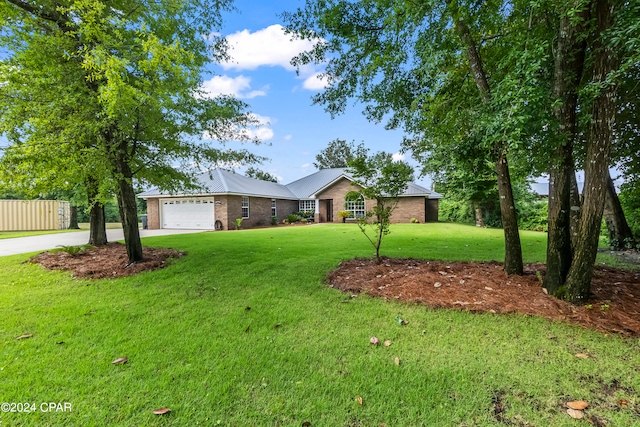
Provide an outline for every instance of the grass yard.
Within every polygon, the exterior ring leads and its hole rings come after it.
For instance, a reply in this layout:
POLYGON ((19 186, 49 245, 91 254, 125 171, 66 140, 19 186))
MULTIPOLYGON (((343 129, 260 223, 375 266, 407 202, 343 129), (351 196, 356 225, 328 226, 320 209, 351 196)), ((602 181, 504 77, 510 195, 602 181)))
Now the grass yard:
MULTIPOLYGON (((351 299, 322 283, 327 273, 342 260, 372 255, 372 249, 354 224, 335 224, 179 235, 144 239, 144 245, 171 247, 189 252, 165 269, 121 279, 89 281, 70 278, 68 273, 46 271, 39 266, 24 263, 28 256, 0 257, 0 402, 34 403, 35 413, 0 413, 0 426, 415 426, 574 426, 591 424, 570 418, 564 405, 571 400, 586 400, 591 406, 584 412, 594 425, 640 426, 640 340, 620 338, 541 319, 515 315, 478 314, 377 300, 364 296, 351 299), (70 403, 71 412, 42 412, 42 402, 70 403), (390 347, 370 345, 371 336, 391 341, 390 347), (169 415, 153 415, 154 408, 170 407, 169 415), (128 357, 126 365, 111 365, 118 357, 128 357), (410 323, 404 326, 395 321, 398 315, 410 323), (15 340, 21 334, 33 334, 30 338, 15 340)), ((449 224, 396 224, 383 244, 383 256, 450 260, 502 260, 502 231, 449 224)), ((543 233, 521 232, 525 262, 544 262, 546 237, 543 233)))

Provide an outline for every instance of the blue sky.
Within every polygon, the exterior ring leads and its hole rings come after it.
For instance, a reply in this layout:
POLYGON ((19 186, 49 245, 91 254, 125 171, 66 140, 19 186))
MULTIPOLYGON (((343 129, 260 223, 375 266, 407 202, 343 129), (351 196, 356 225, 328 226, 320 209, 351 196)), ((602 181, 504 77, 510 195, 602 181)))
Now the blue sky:
MULTIPOLYGON (((332 119, 319 105, 312 105, 311 97, 322 89, 324 83, 315 78, 316 74, 323 71, 321 67, 310 66, 300 70, 299 75, 289 62, 292 57, 311 46, 308 41, 292 41, 290 36, 283 33, 281 20, 278 15, 284 11, 293 11, 304 4, 300 0, 277 1, 240 0, 235 3, 238 11, 226 14, 222 34, 229 40, 231 61, 211 67, 214 75, 205 76, 205 88, 212 94, 224 93, 235 95, 250 105, 250 110, 266 123, 255 130, 266 144, 248 149, 271 160, 257 167, 278 177, 281 183, 288 183, 314 172, 315 156, 335 138, 364 143, 372 152, 381 151, 399 153, 403 132, 385 130, 383 124, 369 123, 362 113, 363 105, 350 105, 345 114, 332 119)), ((421 178, 418 182, 425 183, 421 178)))

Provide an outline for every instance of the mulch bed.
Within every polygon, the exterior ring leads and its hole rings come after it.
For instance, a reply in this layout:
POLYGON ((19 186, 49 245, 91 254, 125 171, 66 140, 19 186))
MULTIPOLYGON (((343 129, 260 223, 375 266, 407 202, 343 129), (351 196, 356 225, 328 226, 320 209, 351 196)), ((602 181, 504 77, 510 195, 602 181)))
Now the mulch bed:
MULTIPOLYGON (((376 264, 374 259, 356 259, 343 262, 328 277, 329 285, 349 294, 364 292, 372 296, 392 300, 419 303, 435 308, 450 308, 476 312, 515 313, 544 317, 552 320, 565 321, 599 331, 636 337, 640 336, 640 271, 624 270, 605 267, 596 267, 592 284, 589 305, 576 306, 546 294, 540 283, 545 271, 544 264, 530 264, 525 266, 525 276, 507 276, 499 262, 446 262, 409 259, 395 259, 385 258, 381 264, 376 264)), ((74 277, 95 278, 117 278, 166 267, 168 258, 178 258, 186 254, 175 249, 144 247, 144 261, 128 266, 125 246, 120 243, 111 243, 105 246, 91 248, 80 254, 72 255, 62 251, 45 252, 31 258, 30 262, 40 264, 46 268, 71 271, 74 277)))
POLYGON ((129 265, 125 246, 120 243, 110 243, 104 246, 90 248, 81 253, 73 255, 62 251, 44 252, 31 258, 28 262, 37 263, 48 269, 71 271, 74 277, 91 278, 95 279, 124 277, 134 275, 141 272, 159 269, 165 267, 169 258, 178 258, 185 255, 185 252, 166 248, 145 247, 143 251, 143 261, 129 265))
POLYGON ((546 267, 542 264, 528 264, 524 276, 509 276, 503 271, 501 262, 446 262, 409 259, 384 259, 378 266, 373 259, 356 259, 342 262, 338 268, 329 274, 328 281, 330 286, 351 294, 362 292, 385 299, 419 303, 436 308, 448 308, 479 312, 504 313, 517 313, 544 317, 552 320, 565 321, 607 333, 611 332, 634 337, 640 336, 640 271, 623 270, 605 267, 596 267, 592 284, 589 305, 576 306, 544 293, 541 282, 546 267))

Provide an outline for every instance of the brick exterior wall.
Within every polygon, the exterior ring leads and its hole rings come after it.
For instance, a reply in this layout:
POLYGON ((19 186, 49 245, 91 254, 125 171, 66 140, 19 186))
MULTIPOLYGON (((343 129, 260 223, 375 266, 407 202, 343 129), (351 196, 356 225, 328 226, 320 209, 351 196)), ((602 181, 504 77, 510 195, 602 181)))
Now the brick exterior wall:
MULTIPOLYGON (((438 200, 428 199, 421 197, 402 197, 391 217, 391 223, 409 223, 412 217, 421 222, 438 222, 438 200)), ((342 179, 318 195, 319 213, 315 218, 316 222, 327 222, 327 199, 333 199, 332 210, 333 222, 342 222, 342 219, 338 217, 337 212, 344 210, 344 198, 347 192, 358 189, 346 179, 342 179)), ((242 218, 242 196, 223 195, 214 197, 215 203, 215 220, 221 221, 224 230, 235 230, 235 218, 242 218)), ((271 198, 249 197, 249 218, 243 219, 242 228, 248 228, 271 225, 271 198)), ((160 208, 159 198, 149 198, 147 201, 148 229, 160 229, 160 208)), ((299 204, 297 200, 290 200, 276 199, 276 208, 278 223, 282 223, 286 216, 299 210, 299 204)), ((372 208, 374 200, 365 200, 365 206, 367 210, 372 208)))
POLYGON ((159 199, 155 198, 147 199, 147 221, 148 229, 153 230, 160 229, 160 224, 159 203, 159 199))
POLYGON ((295 200, 288 200, 278 199, 276 202, 277 206, 276 213, 277 213, 278 223, 281 224, 288 215, 294 212, 299 211, 299 201, 295 200))
MULTIPOLYGON (((317 197, 320 203, 320 215, 319 222, 326 222, 327 220, 326 199, 333 199, 332 214, 333 222, 342 222, 342 219, 336 214, 344 209, 344 199, 346 194, 351 191, 357 191, 360 187, 352 185, 348 179, 342 178, 334 184, 317 195, 317 197)), ((373 201, 369 200, 365 200, 365 210, 371 209, 373 201)))
MULTIPOLYGON (((216 219, 222 222, 224 230, 235 230, 235 220, 242 217, 242 196, 215 196, 216 203, 215 212, 216 219)), ((249 197, 249 218, 243 219, 242 228, 250 228, 258 226, 267 226, 271 225, 272 214, 272 198, 249 197)), ((298 201, 294 200, 290 200, 276 199, 276 212, 279 224, 290 214, 298 210, 298 201)))
POLYGON ((391 217, 391 223, 409 223, 412 218, 417 219, 420 223, 425 222, 425 197, 404 197, 399 199, 398 204, 391 217))

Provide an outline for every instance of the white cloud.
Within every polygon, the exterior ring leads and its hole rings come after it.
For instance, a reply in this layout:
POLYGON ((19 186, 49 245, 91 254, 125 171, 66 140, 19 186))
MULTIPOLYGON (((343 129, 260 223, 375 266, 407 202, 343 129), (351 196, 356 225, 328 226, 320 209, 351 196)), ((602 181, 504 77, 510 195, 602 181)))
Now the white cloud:
POLYGON ((250 127, 246 127, 242 128, 236 127, 224 129, 218 129, 219 137, 214 136, 208 132, 204 132, 202 138, 206 140, 218 139, 225 140, 248 140, 257 139, 261 141, 266 141, 272 139, 274 136, 274 131, 269 127, 271 122, 270 117, 261 115, 254 113, 250 113, 251 117, 255 123, 250 127))
POLYGON ((289 34, 285 34, 284 29, 281 25, 276 24, 252 33, 246 29, 232 34, 226 37, 230 48, 228 53, 232 59, 221 64, 224 69, 247 70, 253 70, 261 66, 280 66, 290 71, 295 69, 290 63, 291 59, 303 51, 309 50, 313 47, 314 41, 297 39, 289 34))
POLYGON ((303 88, 315 91, 324 89, 328 86, 328 82, 323 80, 322 73, 316 72, 310 76, 305 79, 303 83, 303 88))
POLYGON ((285 141, 290 141, 292 139, 292 135, 290 134, 285 135, 283 138, 285 141))
POLYGON ((405 161, 405 155, 399 152, 397 152, 393 154, 392 157, 393 162, 405 161))
POLYGON ((260 141, 264 141, 272 139, 274 135, 273 129, 264 126, 254 129, 246 129, 246 133, 251 139, 256 138, 260 140, 260 141))
POLYGON ((206 94, 212 97, 220 95, 231 95, 240 98, 250 99, 259 96, 265 96, 268 89, 268 86, 263 87, 262 90, 254 90, 247 92, 251 87, 251 78, 241 75, 234 77, 224 76, 215 76, 209 80, 207 80, 203 83, 202 88, 206 94))
POLYGON ((265 141, 273 138, 274 134, 273 130, 269 127, 272 121, 270 117, 260 115, 255 113, 251 113, 252 119, 254 119, 257 123, 256 127, 244 129, 244 133, 251 139, 256 138, 262 141, 265 141))

